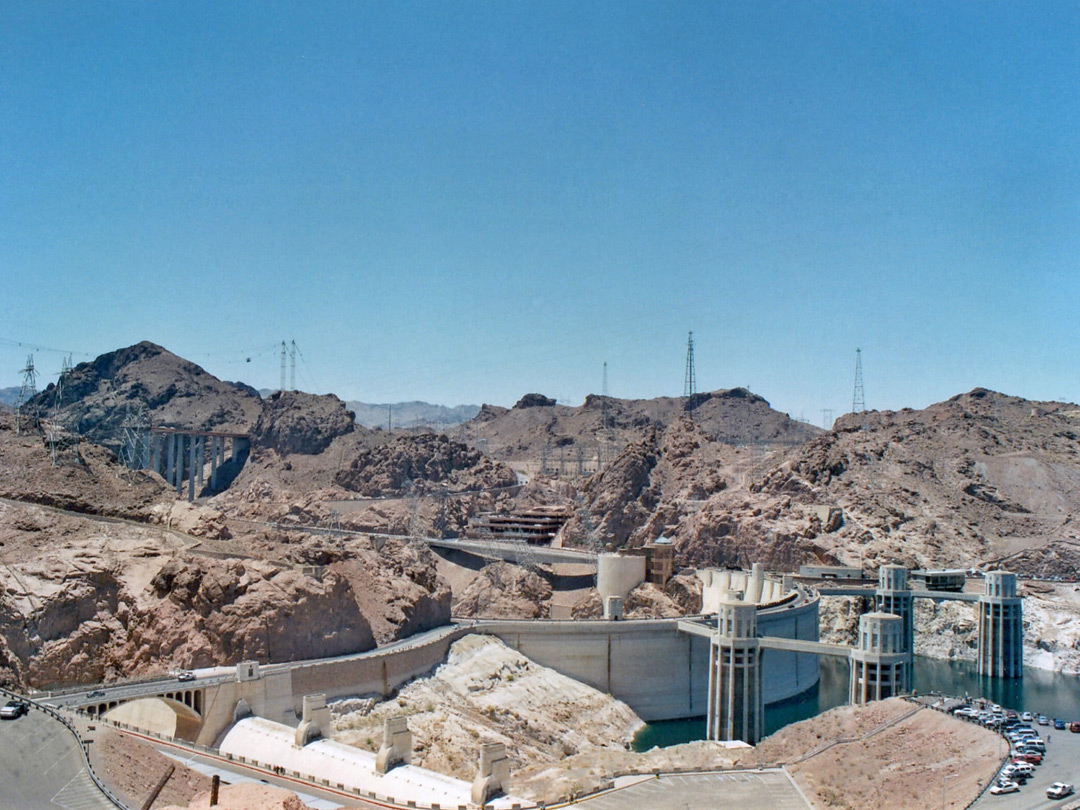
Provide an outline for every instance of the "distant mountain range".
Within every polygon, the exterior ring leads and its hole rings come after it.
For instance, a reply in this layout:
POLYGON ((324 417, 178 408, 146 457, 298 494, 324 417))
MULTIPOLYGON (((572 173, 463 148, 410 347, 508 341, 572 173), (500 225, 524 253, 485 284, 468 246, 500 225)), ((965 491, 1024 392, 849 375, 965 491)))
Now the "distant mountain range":
POLYGON ((371 404, 347 400, 346 407, 355 413, 357 424, 370 428, 377 427, 385 428, 392 422, 393 428, 428 427, 452 427, 468 421, 476 416, 480 410, 479 405, 460 405, 451 407, 418 401, 383 404, 371 404))
MULTIPOLYGON (((386 428, 392 423, 393 429, 413 428, 417 427, 446 428, 455 426, 471 420, 481 411, 481 405, 459 405, 451 407, 419 401, 375 404, 353 401, 345 401, 346 407, 355 413, 357 425, 369 428, 386 428)), ((275 389, 259 389, 259 394, 265 399, 273 393, 275 389)))

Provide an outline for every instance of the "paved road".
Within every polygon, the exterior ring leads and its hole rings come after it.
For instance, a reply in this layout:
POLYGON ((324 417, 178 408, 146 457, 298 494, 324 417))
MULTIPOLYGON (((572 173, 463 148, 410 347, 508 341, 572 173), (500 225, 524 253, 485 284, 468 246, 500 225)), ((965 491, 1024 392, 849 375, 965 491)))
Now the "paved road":
POLYGON ((672 775, 646 779, 630 786, 579 801, 571 806, 574 810, 625 810, 629 808, 649 808, 653 810, 808 810, 810 806, 783 771, 776 770, 759 771, 743 771, 707 774, 672 775))
POLYGON ((116 810, 115 806, 97 789, 85 767, 80 749, 73 736, 63 724, 41 711, 32 709, 28 714, 15 720, 0 720, 0 802, 5 810, 52 810, 57 807, 66 810, 116 810))

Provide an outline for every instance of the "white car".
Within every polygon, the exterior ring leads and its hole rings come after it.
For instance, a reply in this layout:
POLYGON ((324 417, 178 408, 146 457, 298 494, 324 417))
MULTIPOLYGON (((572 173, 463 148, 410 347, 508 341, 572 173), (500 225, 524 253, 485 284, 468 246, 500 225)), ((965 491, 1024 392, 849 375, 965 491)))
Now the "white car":
POLYGON ((1066 797, 1070 795, 1074 792, 1074 786, 1068 783, 1054 782, 1046 791, 1047 798, 1058 799, 1066 797))
POLYGON ((994 784, 990 789, 990 793, 996 795, 1005 794, 1019 791, 1020 787, 1016 782, 1007 779, 1003 779, 994 784))

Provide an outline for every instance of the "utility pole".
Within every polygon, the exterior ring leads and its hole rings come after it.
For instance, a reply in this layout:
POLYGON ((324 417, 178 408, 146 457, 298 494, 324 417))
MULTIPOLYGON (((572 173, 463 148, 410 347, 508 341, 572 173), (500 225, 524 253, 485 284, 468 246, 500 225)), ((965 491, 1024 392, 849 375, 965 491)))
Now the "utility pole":
POLYGON ((856 364, 854 390, 852 412, 857 413, 866 410, 863 383, 863 376, 861 358, 861 349, 857 347, 856 354, 856 364))
POLYGON ((684 384, 684 397, 688 397, 693 396, 696 392, 696 378, 694 362, 694 356, 692 330, 688 335, 686 365, 684 384))

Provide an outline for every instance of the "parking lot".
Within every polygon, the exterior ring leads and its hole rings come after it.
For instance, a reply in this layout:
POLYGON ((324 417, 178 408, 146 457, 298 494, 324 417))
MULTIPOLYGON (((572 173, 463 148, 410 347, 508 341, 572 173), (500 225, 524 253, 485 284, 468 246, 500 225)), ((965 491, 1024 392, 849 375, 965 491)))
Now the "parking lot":
MULTIPOLYGON (((1066 808, 1076 804, 1080 807, 1080 798, 1075 793, 1067 798, 1055 800, 1047 798, 1046 789, 1055 782, 1061 781, 1077 785, 1080 780, 1080 733, 1072 733, 1067 730, 1056 730, 1051 726, 1041 726, 1033 721, 1027 724, 1037 731, 1046 743, 1046 753, 1041 764, 1034 767, 1034 776, 1025 783, 1021 782, 1019 792, 1000 795, 985 793, 972 807, 976 810, 1041 810, 1045 808, 1066 808)), ((1080 718, 1061 718, 1068 721, 1080 718)))

